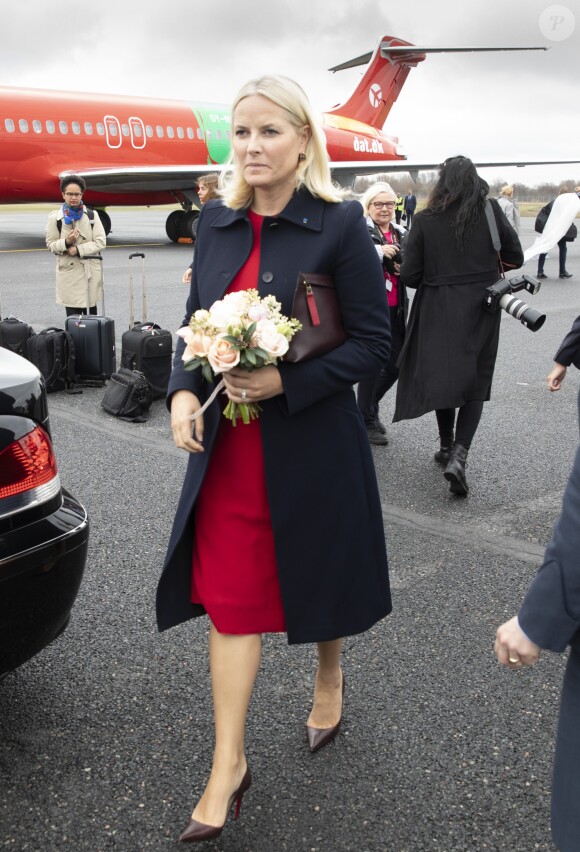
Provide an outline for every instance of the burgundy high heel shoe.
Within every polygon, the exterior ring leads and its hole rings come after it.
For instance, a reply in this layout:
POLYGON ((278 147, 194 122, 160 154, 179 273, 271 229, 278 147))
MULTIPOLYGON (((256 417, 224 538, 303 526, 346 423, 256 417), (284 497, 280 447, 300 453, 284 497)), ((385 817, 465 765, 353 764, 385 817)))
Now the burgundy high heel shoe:
POLYGON ((320 729, 307 724, 306 727, 308 741, 311 753, 315 753, 330 742, 335 738, 340 728, 342 720, 342 713, 344 704, 345 682, 344 673, 342 679, 342 701, 341 714, 337 724, 327 728, 320 729))
MULTIPOLYGON (((216 838, 222 833, 225 823, 221 826, 214 826, 205 824, 191 818, 178 840, 182 842, 200 842, 216 838)), ((234 819, 238 819, 240 813, 242 800, 244 794, 251 786, 252 778, 248 767, 239 787, 231 796, 226 816, 226 820, 232 806, 235 800, 236 806, 234 814, 234 819)))

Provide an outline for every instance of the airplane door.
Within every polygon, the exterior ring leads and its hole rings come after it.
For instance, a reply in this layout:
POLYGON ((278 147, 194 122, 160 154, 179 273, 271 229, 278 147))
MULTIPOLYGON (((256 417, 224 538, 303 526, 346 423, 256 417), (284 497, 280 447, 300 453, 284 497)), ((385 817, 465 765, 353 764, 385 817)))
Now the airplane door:
POLYGON ((134 149, 144 149, 146 142, 146 135, 143 121, 139 117, 131 116, 129 118, 129 125, 131 137, 131 143, 134 149))
POLYGON ((105 115, 104 120, 106 135, 106 140, 108 147, 115 149, 120 147, 122 143, 122 138, 120 122, 115 116, 109 115, 105 115))

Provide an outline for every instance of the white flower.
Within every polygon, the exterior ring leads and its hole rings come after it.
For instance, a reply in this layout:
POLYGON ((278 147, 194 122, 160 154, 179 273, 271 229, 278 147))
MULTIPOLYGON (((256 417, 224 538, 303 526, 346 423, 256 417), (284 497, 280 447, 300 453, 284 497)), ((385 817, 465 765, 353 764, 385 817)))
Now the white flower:
POLYGON ((257 324, 255 335, 259 347, 263 349, 273 358, 280 358, 288 351, 289 343, 285 336, 279 333, 275 323, 270 320, 260 320, 257 324))

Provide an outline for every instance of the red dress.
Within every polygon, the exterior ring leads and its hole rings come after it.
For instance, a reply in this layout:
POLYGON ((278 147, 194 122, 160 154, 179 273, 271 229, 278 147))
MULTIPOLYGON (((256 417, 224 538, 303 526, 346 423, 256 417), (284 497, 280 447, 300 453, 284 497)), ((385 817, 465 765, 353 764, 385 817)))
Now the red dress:
MULTIPOLYGON (((203 605, 216 629, 222 634, 247 634, 269 632, 284 632, 286 628, 278 576, 271 519, 267 495, 259 417, 246 425, 239 421, 235 427, 224 416, 221 423, 205 477, 195 507, 195 529, 193 553, 191 601, 203 605)), ((263 218, 249 211, 255 240, 250 256, 228 289, 227 293, 258 287, 260 255, 260 237, 263 218)))

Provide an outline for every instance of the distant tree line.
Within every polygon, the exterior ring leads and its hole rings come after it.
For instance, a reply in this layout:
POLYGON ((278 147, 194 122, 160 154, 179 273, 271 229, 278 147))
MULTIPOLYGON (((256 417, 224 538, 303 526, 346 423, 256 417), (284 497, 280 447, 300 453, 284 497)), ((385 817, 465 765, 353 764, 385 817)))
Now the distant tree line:
MULTIPOLYGON (((362 176, 357 179, 354 188, 357 194, 362 193, 372 184, 378 181, 386 181, 399 194, 405 195, 410 186, 419 200, 426 199, 429 195, 437 180, 438 174, 437 170, 419 173, 416 183, 411 180, 408 175, 397 173, 388 173, 370 176, 362 176)), ((565 184, 572 192, 576 186, 580 185, 580 178, 559 183, 544 183, 533 186, 528 186, 522 183, 513 183, 514 195, 519 202, 539 202, 546 203, 558 195, 561 186, 565 184)), ((496 197, 500 194, 501 188, 509 182, 500 179, 489 183, 491 197, 496 197)))

